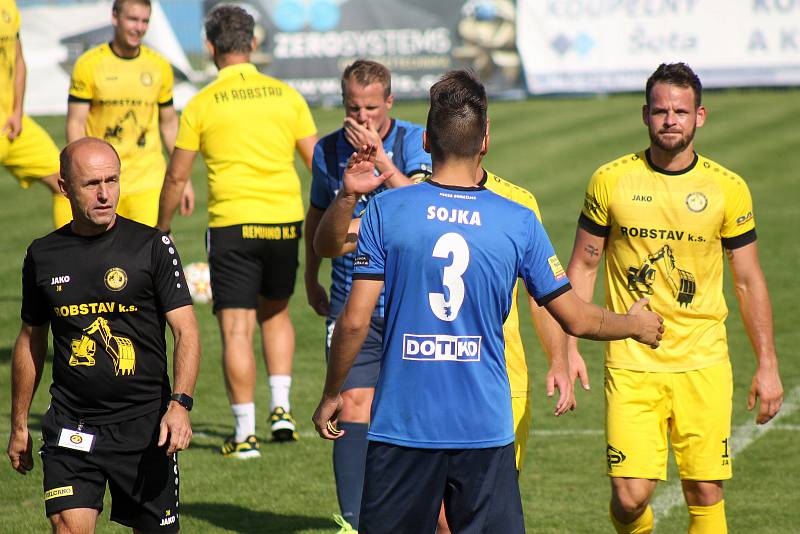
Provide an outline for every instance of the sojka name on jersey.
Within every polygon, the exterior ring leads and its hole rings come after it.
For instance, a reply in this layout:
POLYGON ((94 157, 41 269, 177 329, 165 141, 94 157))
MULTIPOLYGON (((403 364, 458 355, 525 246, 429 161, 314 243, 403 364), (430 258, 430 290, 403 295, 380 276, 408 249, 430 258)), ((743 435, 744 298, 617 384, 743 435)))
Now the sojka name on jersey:
POLYGON ((404 334, 403 339, 403 359, 410 360, 462 361, 480 361, 481 336, 424 335, 404 334))

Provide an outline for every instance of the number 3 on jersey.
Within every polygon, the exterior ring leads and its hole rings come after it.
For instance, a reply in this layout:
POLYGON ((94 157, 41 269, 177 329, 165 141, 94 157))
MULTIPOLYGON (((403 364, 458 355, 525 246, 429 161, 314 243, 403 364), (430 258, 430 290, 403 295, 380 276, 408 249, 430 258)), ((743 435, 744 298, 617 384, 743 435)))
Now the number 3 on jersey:
POLYGON ((444 268, 442 281, 449 294, 449 300, 445 300, 445 293, 429 293, 429 304, 435 316, 441 320, 450 322, 455 320, 463 303, 465 292, 464 282, 462 276, 468 267, 470 256, 468 244, 460 234, 450 232, 441 236, 436 243, 432 253, 433 257, 446 259, 452 254, 453 259, 452 263, 444 268))

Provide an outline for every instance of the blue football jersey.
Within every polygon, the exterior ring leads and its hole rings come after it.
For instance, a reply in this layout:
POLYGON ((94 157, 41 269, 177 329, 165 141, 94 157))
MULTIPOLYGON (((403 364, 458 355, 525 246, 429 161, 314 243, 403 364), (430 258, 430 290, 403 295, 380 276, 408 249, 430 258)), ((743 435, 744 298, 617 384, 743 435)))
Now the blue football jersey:
MULTIPOLYGON (((311 205, 324 211, 330 205, 342 186, 344 169, 351 155, 357 150, 346 141, 342 128, 322 138, 316 145, 313 156, 310 201, 311 205)), ((396 167, 408 176, 419 173, 430 174, 431 166, 431 156, 423 150, 422 137, 423 127, 404 121, 392 119, 392 124, 388 133, 383 140, 384 149, 396 167)), ((343 307, 350 290, 354 253, 332 259, 332 266, 330 295, 331 317, 337 317, 343 307)), ((370 199, 388 188, 381 186, 370 194, 362 196, 354 210, 353 218, 360 217, 370 199)), ((376 315, 383 315, 383 294, 376 309, 376 315)))
POLYGON ((571 288, 544 229, 533 212, 482 187, 458 188, 425 182, 418 185, 388 191, 372 199, 362 220, 353 278, 384 279, 385 303, 385 327, 381 368, 372 407, 369 439, 410 447, 448 449, 501 447, 514 441, 514 432, 510 391, 504 355, 503 324, 510 309, 513 289, 518 277, 522 277, 530 293, 541 305, 571 288))

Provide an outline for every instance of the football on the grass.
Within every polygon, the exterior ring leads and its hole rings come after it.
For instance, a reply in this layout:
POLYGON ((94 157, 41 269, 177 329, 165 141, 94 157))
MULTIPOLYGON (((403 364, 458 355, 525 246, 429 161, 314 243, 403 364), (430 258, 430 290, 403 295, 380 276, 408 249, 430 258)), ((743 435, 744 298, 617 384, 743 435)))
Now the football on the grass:
POLYGON ((188 287, 191 297, 194 303, 201 304, 209 303, 212 299, 212 294, 211 290, 209 269, 208 264, 204 262, 194 262, 185 267, 184 272, 188 287))

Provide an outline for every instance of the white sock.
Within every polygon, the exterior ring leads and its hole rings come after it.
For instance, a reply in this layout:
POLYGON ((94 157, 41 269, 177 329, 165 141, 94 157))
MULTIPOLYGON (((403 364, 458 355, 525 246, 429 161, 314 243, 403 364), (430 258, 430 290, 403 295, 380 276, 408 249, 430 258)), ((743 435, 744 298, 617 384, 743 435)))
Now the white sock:
POLYGON ((271 393, 271 410, 273 410, 279 406, 283 408, 287 411, 290 411, 289 395, 290 391, 292 378, 291 375, 273 375, 269 377, 269 382, 271 393))
POLYGON ((234 440, 237 442, 244 442, 248 436, 255 434, 255 406, 253 402, 249 403, 232 404, 231 407, 235 420, 235 433, 234 440))

